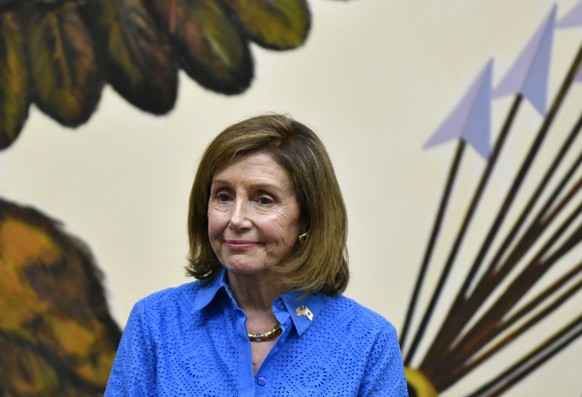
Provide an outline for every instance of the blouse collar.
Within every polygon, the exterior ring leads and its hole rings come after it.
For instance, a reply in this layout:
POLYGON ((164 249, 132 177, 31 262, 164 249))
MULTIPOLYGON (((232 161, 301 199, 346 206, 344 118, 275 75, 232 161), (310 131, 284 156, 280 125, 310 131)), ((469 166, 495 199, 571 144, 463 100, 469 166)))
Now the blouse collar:
MULTIPOLYGON (((323 308, 327 297, 323 294, 319 293, 313 294, 305 294, 303 291, 293 290, 282 295, 276 299, 273 305, 288 312, 299 335, 302 335, 323 308)), ((213 302, 220 291, 226 294, 234 307, 239 307, 234 299, 227 281, 226 269, 221 268, 214 278, 207 284, 201 287, 195 297, 193 304, 193 310, 198 311, 202 310, 213 302)))

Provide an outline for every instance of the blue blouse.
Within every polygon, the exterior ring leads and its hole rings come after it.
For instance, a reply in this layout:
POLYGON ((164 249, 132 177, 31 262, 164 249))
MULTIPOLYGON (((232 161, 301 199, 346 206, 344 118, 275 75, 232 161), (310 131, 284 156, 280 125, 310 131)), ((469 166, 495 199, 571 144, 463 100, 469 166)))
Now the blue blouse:
POLYGON ((212 283, 205 285, 198 281, 156 293, 138 302, 133 309, 122 337, 105 393, 105 397, 122 396, 144 397, 149 396, 367 396, 404 397, 408 395, 396 332, 393 326, 378 314, 343 296, 331 297, 322 294, 308 295, 296 291, 284 294, 273 302, 273 311, 281 326, 282 332, 256 374, 253 374, 250 343, 245 326, 246 317, 233 298, 223 271, 212 283))

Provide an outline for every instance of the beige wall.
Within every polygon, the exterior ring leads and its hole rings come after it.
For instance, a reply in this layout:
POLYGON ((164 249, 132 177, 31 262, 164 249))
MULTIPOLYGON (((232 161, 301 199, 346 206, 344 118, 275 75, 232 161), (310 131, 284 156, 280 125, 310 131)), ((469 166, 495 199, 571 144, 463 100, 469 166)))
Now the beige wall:
MULTIPOLYGON (((389 318, 400 329, 456 143, 451 143, 425 152, 420 147, 450 111, 491 56, 495 58, 494 82, 498 81, 554 3, 548 0, 409 1, 363 0, 349 2, 310 0, 313 16, 312 32, 304 48, 280 54, 253 47, 257 75, 249 91, 238 97, 224 97, 205 90, 182 74, 177 108, 166 117, 153 117, 130 106, 108 87, 94 116, 85 126, 69 131, 34 109, 17 143, 0 155, 0 196, 24 204, 31 205, 65 222, 67 230, 88 242, 106 276, 112 311, 122 325, 136 300, 154 291, 186 282, 183 269, 187 252, 185 220, 190 183, 201 152, 212 137, 230 123, 268 110, 288 113, 311 126, 320 134, 331 154, 347 202, 350 225, 349 241, 352 281, 347 294, 389 318)), ((582 339, 507 394, 513 396, 579 396, 582 391, 582 339)), ((582 28, 556 32, 549 98, 553 97, 582 37, 582 28)), ((512 143, 506 149, 516 156, 502 165, 501 177, 507 177, 542 120, 529 104, 523 104, 512 143)), ((470 148, 465 155, 459 194, 452 204, 464 211, 464 204, 485 163, 470 148)), ((500 365, 513 361, 506 354, 451 390, 450 396, 462 395, 478 381, 486 378, 500 365)), ((561 125, 563 131, 572 124, 582 102, 582 88, 579 84, 570 94, 561 125)), ((494 102, 493 131, 495 135, 512 100, 504 99, 494 102)), ((446 232, 436 253, 434 265, 441 264, 454 233, 446 232)), ((555 324, 580 312, 580 297, 560 312, 555 324)), ((479 239, 467 242, 459 262, 471 260, 479 239)), ((576 5, 577 0, 558 0, 558 17, 576 5)), ((489 204, 503 196, 506 189, 498 184, 488 193, 489 204)), ((509 351, 516 355, 536 341, 534 336, 509 351)), ((484 230, 489 208, 473 229, 484 230)), ((568 260, 582 257, 580 246, 568 260)), ((457 285, 460 276, 455 273, 450 285, 457 285)), ((429 274, 433 283, 438 271, 429 274)))

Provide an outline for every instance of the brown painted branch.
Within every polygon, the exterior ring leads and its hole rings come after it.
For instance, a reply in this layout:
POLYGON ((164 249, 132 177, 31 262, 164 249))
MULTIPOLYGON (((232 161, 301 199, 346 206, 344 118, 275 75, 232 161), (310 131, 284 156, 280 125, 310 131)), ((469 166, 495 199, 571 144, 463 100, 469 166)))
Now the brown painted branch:
MULTIPOLYGON (((582 224, 577 226, 571 235, 550 255, 550 251, 559 240, 564 236, 566 232, 582 212, 582 202, 576 210, 566 219, 531 260, 525 268, 512 282, 501 295, 481 317, 463 336, 460 340, 451 350, 446 358, 447 366, 452 369, 465 364, 472 356, 495 337, 497 328, 501 320, 559 259, 582 240, 582 224), (544 259, 545 255, 549 258, 544 259)), ((433 382, 438 391, 444 390, 447 376, 444 370, 434 374, 426 374, 433 382)), ((483 302, 487 295, 482 297, 483 302)))
POLYGON ((486 383, 467 397, 496 397, 502 394, 566 347, 582 335, 582 314, 541 344, 531 352, 519 360, 492 380, 486 383))
POLYGON ((502 265, 497 269, 491 269, 486 273, 482 282, 476 287, 470 300, 477 302, 485 297, 510 274, 520 261, 540 238, 558 216, 566 207, 582 187, 582 176, 556 205, 550 210, 546 208, 541 211, 534 221, 520 239, 502 265))
MULTIPOLYGON (((544 140, 546 135, 566 97, 569 90, 582 63, 582 45, 578 51, 568 72, 528 153, 520 168, 504 201, 480 249, 464 282, 455 299, 441 328, 429 349, 421 365, 421 370, 430 377, 439 373, 443 362, 448 359, 448 350, 455 339, 477 311, 483 300, 474 298, 474 293, 468 299, 465 296, 475 277, 487 252, 504 220, 524 179, 544 140)), ((489 277, 485 275, 479 282, 487 281, 489 277)))
MULTIPOLYGON (((523 98, 523 95, 517 95, 507 116, 493 150, 482 175, 478 185, 474 193, 460 229, 454 242, 440 279, 439 284, 444 284, 448 276, 449 270, 452 266, 455 260, 470 223, 475 213, 499 157, 503 148, 516 116, 523 98)), ((440 351, 444 347, 437 343, 434 343, 428 350, 433 352, 428 355, 438 355, 440 351)), ((438 334, 434 342, 446 335, 446 330, 441 326, 441 331, 444 335, 438 334)), ((405 360, 405 364, 409 364, 411 358, 414 351, 412 351, 409 357, 405 360)), ((415 350, 421 337, 418 337, 414 345, 415 350)))
MULTIPOLYGON (((515 238, 537 202, 553 177, 558 168, 567 154, 582 128, 582 113, 554 158, 550 166, 546 172, 515 223, 499 248, 496 254, 490 262, 489 269, 495 268, 498 264, 515 238)), ((575 172, 579 165, 582 159, 582 153, 580 153, 577 160, 567 173, 547 202, 540 213, 531 224, 536 224, 543 215, 558 197, 561 191, 575 172)))
POLYGON ((530 168, 537 155, 554 120, 569 90, 582 63, 582 46, 581 46, 569 71, 537 135, 519 171, 514 180, 512 185, 482 246, 473 264, 479 266, 487 252, 512 205, 521 185, 525 179, 530 168))
POLYGON ((550 210, 541 211, 521 238, 503 264, 496 269, 491 269, 488 273, 492 274, 490 281, 479 286, 474 293, 476 297, 481 296, 495 286, 501 283, 527 253, 532 246, 537 242, 553 222, 568 205, 582 187, 582 175, 578 180, 558 203, 550 210))
MULTIPOLYGON (((519 321, 534 310, 539 308, 545 301, 557 293, 557 291, 569 282, 571 282, 576 275, 582 272, 582 261, 579 264, 553 283, 542 292, 532 299, 519 310, 503 322, 502 326, 498 329, 499 333, 504 331, 514 324, 519 321)), ((573 289, 574 292, 582 286, 582 280, 573 289)))
MULTIPOLYGON (((466 144, 464 140, 459 140, 455 156, 448 174, 447 180, 433 227, 425 253, 419 274, 418 275, 410 302, 408 308, 402 332, 400 338, 400 347, 404 351, 406 340, 411 323, 413 319, 418 299, 428 268, 432 255, 442 224, 449 200, 460 165, 466 144)), ((413 344, 408 355, 406 357, 405 363, 408 365, 414 354, 418 342, 413 344)), ((419 330, 420 334, 418 339, 422 337, 424 330, 419 330)))
MULTIPOLYGON (((545 317, 576 294, 582 287, 582 281, 579 281, 559 296, 552 302, 530 319, 518 328, 506 336, 477 357, 460 366, 457 366, 447 374, 448 382, 444 380, 445 388, 453 384, 493 356, 528 330, 537 324, 545 317)), ((566 284, 575 276, 582 271, 582 261, 573 269, 567 273, 537 296, 496 329, 496 334, 499 335, 532 311, 536 309, 566 284)))
POLYGON ((540 221, 540 226, 544 226, 548 224, 560 214, 560 213, 567 205, 578 193, 582 187, 582 175, 572 187, 568 192, 560 201, 555 207, 550 210, 546 210, 546 213, 541 215, 546 215, 540 221))

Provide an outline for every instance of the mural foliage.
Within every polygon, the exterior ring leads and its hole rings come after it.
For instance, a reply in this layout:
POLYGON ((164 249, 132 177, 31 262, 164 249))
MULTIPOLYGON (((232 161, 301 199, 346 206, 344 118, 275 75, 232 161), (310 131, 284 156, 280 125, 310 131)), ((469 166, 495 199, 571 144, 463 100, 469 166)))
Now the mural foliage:
POLYGON ((0 396, 102 396, 107 379, 121 335, 121 331, 110 315, 102 286, 102 276, 87 246, 81 241, 63 231, 60 223, 34 209, 22 207, 0 199, 0 314, 0 396))
POLYGON ((127 101, 143 111, 155 114, 165 114, 174 107, 178 88, 178 73, 181 69, 191 78, 207 89, 224 94, 237 94, 247 90, 253 78, 254 70, 250 42, 274 50, 294 49, 305 42, 310 26, 310 14, 306 0, 288 0, 277 2, 266 0, 146 0, 1 0, 0 6, 0 149, 10 146, 18 136, 27 119, 29 107, 33 104, 63 126, 76 127, 86 122, 96 110, 104 85, 109 84, 127 101))

